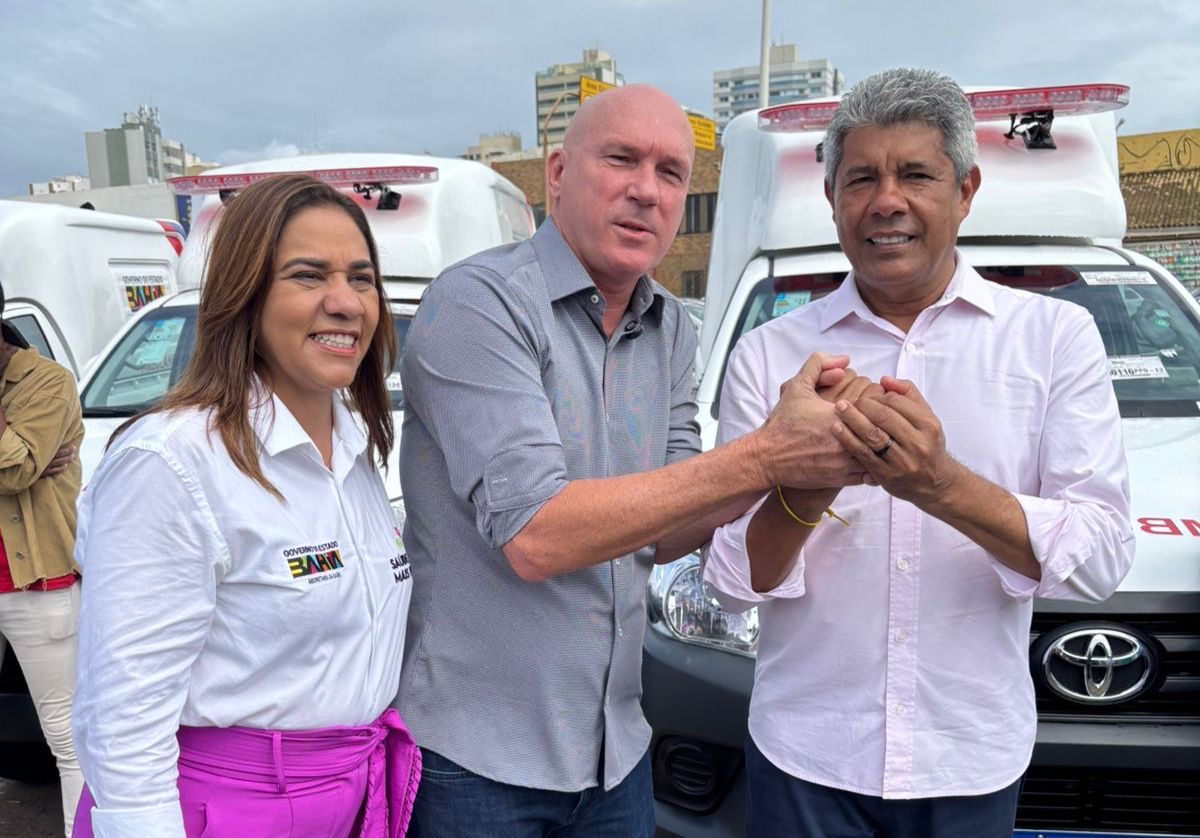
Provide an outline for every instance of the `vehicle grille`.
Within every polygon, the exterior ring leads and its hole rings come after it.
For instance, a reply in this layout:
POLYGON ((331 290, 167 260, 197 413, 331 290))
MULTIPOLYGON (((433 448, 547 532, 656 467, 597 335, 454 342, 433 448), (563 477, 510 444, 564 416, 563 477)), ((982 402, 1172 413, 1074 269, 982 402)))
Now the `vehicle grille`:
MULTIPOLYGON (((1072 720, 1098 721, 1107 718, 1126 722, 1171 723, 1200 721, 1200 616, 1195 614, 1159 615, 1133 614, 1104 614, 1103 622, 1131 627, 1152 639, 1158 647, 1160 670, 1152 686, 1143 694, 1129 700, 1108 705, 1088 706, 1059 697, 1047 688, 1040 678, 1041 662, 1032 656, 1030 662, 1037 688, 1037 707, 1040 718, 1059 721, 1072 720)), ((1081 621, 1078 615, 1034 613, 1030 645, 1036 645, 1037 636, 1068 624, 1081 621)))
POLYGON ((1061 829, 1150 832, 1164 834, 1194 834, 1200 821, 1200 772, 1136 771, 1117 769, 1081 771, 1076 768, 1064 769, 1031 767, 1025 780, 1017 815, 1017 827, 1029 829, 1061 829))

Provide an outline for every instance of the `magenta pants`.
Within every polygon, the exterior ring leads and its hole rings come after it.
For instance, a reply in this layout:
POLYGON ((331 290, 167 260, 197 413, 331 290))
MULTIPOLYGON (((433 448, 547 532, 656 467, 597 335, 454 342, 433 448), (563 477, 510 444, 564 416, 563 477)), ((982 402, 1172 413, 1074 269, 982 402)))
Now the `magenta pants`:
MULTIPOLYGON (((390 708, 371 724, 359 727, 338 727, 301 731, 273 731, 239 727, 225 728, 182 727, 177 734, 180 746, 178 789, 187 838, 240 838, 247 836, 312 838, 355 836, 362 838, 399 838, 407 829, 421 772, 421 755, 398 713, 390 708)), ((91 811, 96 804, 85 786, 74 821, 74 838, 92 838, 91 811)))

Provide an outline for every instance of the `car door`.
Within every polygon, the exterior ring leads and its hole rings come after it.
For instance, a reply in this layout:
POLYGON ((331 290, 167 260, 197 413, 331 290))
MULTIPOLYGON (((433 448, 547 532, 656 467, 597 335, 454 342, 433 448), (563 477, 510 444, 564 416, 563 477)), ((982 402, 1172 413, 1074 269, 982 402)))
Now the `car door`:
POLYGON ((70 370, 78 380, 79 370, 53 322, 43 310, 28 303, 10 303, 5 307, 3 318, 10 325, 43 357, 50 358, 70 370))

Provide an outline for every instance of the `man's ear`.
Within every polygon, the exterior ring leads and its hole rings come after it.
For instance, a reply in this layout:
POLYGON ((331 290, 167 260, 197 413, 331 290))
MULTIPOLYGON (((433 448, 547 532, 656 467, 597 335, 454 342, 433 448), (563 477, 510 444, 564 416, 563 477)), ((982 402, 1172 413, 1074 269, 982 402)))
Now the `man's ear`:
POLYGON ((565 164, 566 151, 561 147, 552 151, 547 159, 546 166, 546 187, 549 194, 557 201, 561 191, 561 180, 565 164))
POLYGON ((968 216, 974 197, 980 187, 981 181, 981 172, 978 166, 974 165, 960 186, 960 222, 968 216))

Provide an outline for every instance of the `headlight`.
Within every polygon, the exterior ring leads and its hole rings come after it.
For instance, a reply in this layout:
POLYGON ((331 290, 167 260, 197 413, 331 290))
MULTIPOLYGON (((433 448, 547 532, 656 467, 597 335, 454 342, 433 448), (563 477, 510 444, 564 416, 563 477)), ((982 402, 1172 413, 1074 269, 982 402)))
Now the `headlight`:
POLYGON ((752 656, 756 653, 759 631, 757 608, 741 613, 731 613, 723 610, 711 588, 703 583, 699 556, 692 554, 669 564, 654 566, 649 583, 648 603, 651 625, 662 634, 682 641, 752 656))
POLYGON ((390 503, 395 521, 395 527, 403 534, 406 518, 406 509, 402 497, 392 498, 390 503))

